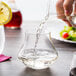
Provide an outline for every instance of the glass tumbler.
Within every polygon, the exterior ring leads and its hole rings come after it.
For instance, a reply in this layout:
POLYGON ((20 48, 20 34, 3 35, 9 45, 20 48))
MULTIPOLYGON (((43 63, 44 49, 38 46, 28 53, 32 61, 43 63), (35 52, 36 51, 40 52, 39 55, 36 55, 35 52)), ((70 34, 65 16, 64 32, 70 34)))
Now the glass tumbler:
POLYGON ((54 61, 58 58, 58 54, 53 44, 51 37, 51 33, 43 33, 43 32, 39 34, 32 32, 27 32, 26 31, 25 36, 24 42, 20 49, 20 51, 18 55, 18 58, 28 67, 34 69, 44 69, 50 67, 50 65, 54 62, 56 62, 54 61))
POLYGON ((1 55, 4 48, 5 41, 5 37, 4 26, 2 25, 0 25, 0 53, 1 55))

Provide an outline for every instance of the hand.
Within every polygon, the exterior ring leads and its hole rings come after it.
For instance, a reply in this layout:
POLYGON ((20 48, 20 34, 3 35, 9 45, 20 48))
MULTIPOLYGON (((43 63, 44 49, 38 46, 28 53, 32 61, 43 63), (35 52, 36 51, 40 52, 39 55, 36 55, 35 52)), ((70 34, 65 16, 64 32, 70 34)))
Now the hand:
POLYGON ((70 27, 71 25, 66 18, 66 16, 70 16, 72 14, 70 13, 76 14, 76 0, 58 0, 56 4, 56 8, 57 14, 59 19, 61 19, 66 22, 70 27), (74 6, 73 7, 73 5, 74 5, 74 6), (73 11, 73 9, 74 9, 74 10, 73 11))

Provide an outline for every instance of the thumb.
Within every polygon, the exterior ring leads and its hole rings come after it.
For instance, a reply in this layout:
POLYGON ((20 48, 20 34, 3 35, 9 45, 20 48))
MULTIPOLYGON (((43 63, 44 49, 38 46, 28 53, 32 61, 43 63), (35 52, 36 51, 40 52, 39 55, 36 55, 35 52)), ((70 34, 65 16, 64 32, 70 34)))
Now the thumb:
POLYGON ((69 16, 72 12, 73 8, 73 4, 74 0, 64 0, 63 7, 64 7, 65 15, 65 16, 69 16))
POLYGON ((74 12, 73 12, 75 16, 76 14, 76 0, 74 2, 74 12))

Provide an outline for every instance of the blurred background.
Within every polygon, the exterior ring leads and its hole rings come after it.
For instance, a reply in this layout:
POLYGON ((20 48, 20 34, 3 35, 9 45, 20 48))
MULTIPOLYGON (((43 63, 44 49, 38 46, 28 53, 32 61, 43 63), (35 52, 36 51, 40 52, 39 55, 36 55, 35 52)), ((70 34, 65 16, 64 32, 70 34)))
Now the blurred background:
MULTIPOLYGON (((49 0, 4 0, 2 0, 6 2, 11 1, 15 1, 16 7, 21 11, 23 16, 23 20, 28 21, 37 21, 41 19, 46 15, 47 11, 48 4, 49 0)), ((56 0, 50 0, 51 1, 51 5, 52 3, 53 1, 53 6, 52 4, 51 6, 50 9, 51 7, 51 12, 49 13, 53 12, 52 13, 56 14, 55 10, 55 6, 56 0)))

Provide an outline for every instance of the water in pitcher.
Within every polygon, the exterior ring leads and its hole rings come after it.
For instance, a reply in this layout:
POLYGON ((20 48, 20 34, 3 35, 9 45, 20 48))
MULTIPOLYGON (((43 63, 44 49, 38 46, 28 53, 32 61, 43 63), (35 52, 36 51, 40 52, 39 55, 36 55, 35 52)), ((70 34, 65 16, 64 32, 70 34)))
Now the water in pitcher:
POLYGON ((11 7, 12 13, 12 18, 10 22, 4 25, 6 28, 13 29, 19 29, 21 27, 22 21, 22 15, 21 11, 17 8, 15 1, 16 0, 8 0, 7 2, 10 7, 11 7))
POLYGON ((12 18, 10 22, 4 25, 5 27, 13 29, 18 28, 20 28, 22 23, 22 15, 20 11, 15 9, 13 10, 12 11, 12 18))

